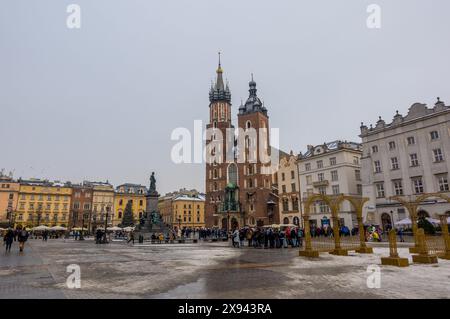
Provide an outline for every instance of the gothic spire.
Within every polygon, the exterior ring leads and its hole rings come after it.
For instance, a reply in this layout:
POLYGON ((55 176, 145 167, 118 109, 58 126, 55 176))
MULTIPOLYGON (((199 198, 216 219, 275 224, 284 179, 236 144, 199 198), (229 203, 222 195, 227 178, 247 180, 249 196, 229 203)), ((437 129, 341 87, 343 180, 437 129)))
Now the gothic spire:
POLYGON ((225 101, 230 102, 231 100, 231 94, 230 92, 228 82, 225 88, 225 86, 223 78, 223 70, 221 66, 221 52, 218 52, 218 56, 219 58, 218 63, 218 67, 216 71, 217 76, 216 81, 214 85, 211 89, 209 94, 211 102, 216 101, 225 101))

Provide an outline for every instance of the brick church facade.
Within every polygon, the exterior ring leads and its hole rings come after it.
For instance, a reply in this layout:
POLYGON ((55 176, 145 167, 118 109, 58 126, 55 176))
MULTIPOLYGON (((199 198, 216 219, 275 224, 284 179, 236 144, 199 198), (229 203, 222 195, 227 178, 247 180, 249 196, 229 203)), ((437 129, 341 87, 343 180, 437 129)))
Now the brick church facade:
POLYGON ((233 125, 231 117, 231 94, 228 83, 223 82, 223 70, 219 59, 216 82, 211 86, 209 97, 210 102, 209 107, 210 114, 209 122, 206 126, 207 130, 206 145, 206 191, 205 218, 206 226, 232 229, 236 227, 251 226, 260 226, 279 223, 278 204, 278 198, 274 179, 275 173, 272 169, 271 152, 278 151, 270 147, 269 134, 269 119, 267 110, 257 95, 256 82, 252 78, 249 84, 249 96, 246 102, 240 105, 237 117, 237 128, 233 125))

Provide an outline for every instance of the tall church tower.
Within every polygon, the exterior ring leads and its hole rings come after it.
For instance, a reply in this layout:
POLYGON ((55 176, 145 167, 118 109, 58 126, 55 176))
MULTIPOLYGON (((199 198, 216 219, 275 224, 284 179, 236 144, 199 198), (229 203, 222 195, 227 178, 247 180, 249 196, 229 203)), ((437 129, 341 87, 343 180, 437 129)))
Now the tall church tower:
MULTIPOLYGON (((211 136, 207 136, 206 145, 206 186, 205 221, 207 226, 217 225, 219 217, 218 213, 225 198, 225 190, 227 183, 227 150, 227 129, 234 129, 231 120, 231 93, 228 84, 224 85, 223 74, 223 70, 221 66, 220 53, 218 67, 216 71, 217 75, 216 81, 211 87, 209 94, 209 122, 206 126, 208 131, 213 132, 211 136), (221 138, 221 142, 220 151, 210 143, 216 143, 218 138, 221 138), (214 129, 219 130, 221 134, 214 133, 214 129), (213 155, 217 155, 218 159, 212 159, 213 155)), ((234 135, 230 143, 234 146, 234 135)))
POLYGON ((278 223, 277 204, 278 200, 275 196, 272 190, 272 175, 270 158, 271 154, 271 150, 269 138, 269 120, 268 113, 266 108, 257 95, 256 83, 252 77, 249 83, 249 96, 246 102, 239 107, 238 120, 238 126, 240 130, 240 134, 244 134, 245 137, 238 140, 245 140, 244 145, 241 145, 238 151, 243 156, 238 164, 239 188, 239 199, 241 207, 241 211, 245 216, 246 223, 260 226, 269 224, 278 223), (248 132, 253 131, 253 136, 248 132))

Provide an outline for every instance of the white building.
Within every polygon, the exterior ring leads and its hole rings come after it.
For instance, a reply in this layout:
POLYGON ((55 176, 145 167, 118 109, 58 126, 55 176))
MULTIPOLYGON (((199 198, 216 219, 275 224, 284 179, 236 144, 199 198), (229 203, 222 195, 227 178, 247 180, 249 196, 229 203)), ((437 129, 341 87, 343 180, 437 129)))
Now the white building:
POLYGON ((277 172, 277 182, 279 201, 279 219, 281 224, 290 224, 301 225, 302 221, 300 199, 300 186, 297 162, 297 157, 291 151, 290 155, 286 155, 282 156, 277 172))
MULTIPOLYGON (((417 103, 411 106, 406 117, 397 113, 389 124, 380 118, 374 127, 361 125, 361 137, 363 141, 362 175, 363 181, 363 194, 371 199, 370 204, 364 213, 368 221, 385 227, 402 219, 408 217, 408 212, 399 204, 388 199, 392 196, 403 196, 407 200, 415 200, 417 195, 441 192, 445 194, 449 193, 448 175, 450 164, 450 107, 439 100, 432 109, 423 104, 417 103)), ((433 217, 437 214, 443 214, 450 211, 450 204, 433 198, 419 207, 419 215, 423 215, 433 217)))
MULTIPOLYGON (((308 146, 307 153, 298 155, 298 166, 300 182, 300 188, 302 195, 302 209, 305 210, 304 203, 305 199, 312 194, 317 194, 336 195, 340 194, 349 195, 362 195, 361 174, 361 168, 360 164, 362 145, 357 143, 342 141, 335 141, 330 143, 326 143, 316 146, 308 146)), ((328 206, 323 203, 318 203, 311 206, 310 212, 311 216, 310 221, 311 225, 319 227, 330 224, 331 214, 328 206)), ((341 204, 340 213, 340 223, 350 228, 357 227, 356 212, 349 202, 346 201, 341 204)))

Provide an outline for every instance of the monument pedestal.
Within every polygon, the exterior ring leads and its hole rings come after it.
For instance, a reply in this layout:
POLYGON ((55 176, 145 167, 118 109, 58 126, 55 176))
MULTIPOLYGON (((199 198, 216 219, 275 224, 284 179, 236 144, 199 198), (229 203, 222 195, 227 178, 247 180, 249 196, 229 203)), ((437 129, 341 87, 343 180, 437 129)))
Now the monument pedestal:
POLYGON ((382 257, 381 259, 382 265, 387 265, 401 267, 405 267, 409 266, 409 263, 408 258, 392 257, 382 257))
POLYGON ((142 235, 144 240, 150 240, 152 235, 153 234, 157 235, 161 233, 166 234, 168 229, 160 219, 158 211, 158 201, 159 195, 156 190, 151 190, 146 196, 146 215, 144 223, 137 226, 135 230, 135 236, 140 237, 138 236, 142 235))

